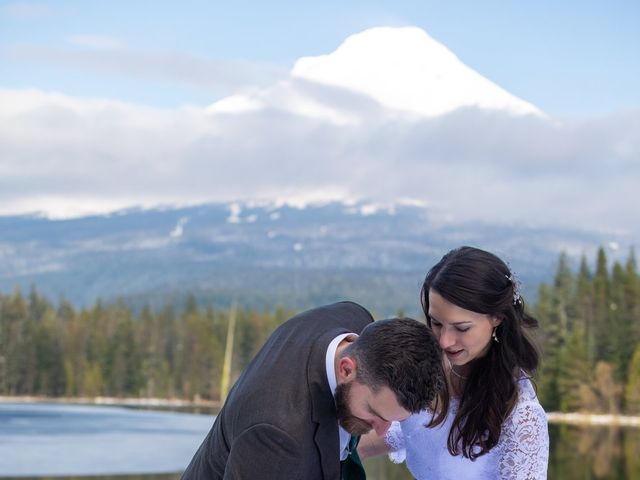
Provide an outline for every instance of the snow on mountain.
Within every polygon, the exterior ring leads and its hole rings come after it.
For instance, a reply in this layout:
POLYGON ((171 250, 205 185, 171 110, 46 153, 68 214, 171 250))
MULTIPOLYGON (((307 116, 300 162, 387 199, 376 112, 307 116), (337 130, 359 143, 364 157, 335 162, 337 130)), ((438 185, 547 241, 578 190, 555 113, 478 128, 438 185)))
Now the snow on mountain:
POLYGON ((286 110, 300 115, 324 119, 333 123, 355 123, 358 117, 338 101, 331 101, 331 95, 322 95, 304 86, 308 82, 347 91, 358 96, 367 97, 386 109, 426 117, 438 116, 466 107, 503 111, 513 115, 542 115, 541 111, 531 104, 513 95, 468 67, 442 44, 432 38, 422 29, 415 27, 376 27, 350 36, 331 54, 301 58, 295 63, 289 78, 268 89, 233 95, 217 102, 210 107, 211 113, 240 113, 268 107, 286 110))
POLYGON ((54 220, 29 216, 0 216, 0 293, 11 292, 18 286, 27 293, 34 284, 40 293, 54 300, 62 295, 76 305, 91 305, 98 297, 106 301, 123 296, 139 307, 148 302, 159 307, 190 292, 207 302, 223 305, 235 298, 243 304, 257 307, 283 305, 292 308, 304 308, 345 299, 355 300, 384 315, 393 314, 399 307, 410 311, 419 309, 418 292, 426 270, 451 248, 466 244, 479 246, 498 253, 509 261, 524 283, 526 295, 534 295, 539 281, 550 279, 560 251, 568 252, 575 267, 583 254, 594 259, 598 245, 609 243, 609 259, 624 261, 630 246, 629 239, 621 235, 559 227, 549 228, 481 222, 453 223, 441 220, 436 209, 406 199, 403 204, 387 205, 366 202, 350 203, 334 202, 300 207, 275 203, 258 205, 241 201, 176 208, 127 210, 113 215, 54 220))

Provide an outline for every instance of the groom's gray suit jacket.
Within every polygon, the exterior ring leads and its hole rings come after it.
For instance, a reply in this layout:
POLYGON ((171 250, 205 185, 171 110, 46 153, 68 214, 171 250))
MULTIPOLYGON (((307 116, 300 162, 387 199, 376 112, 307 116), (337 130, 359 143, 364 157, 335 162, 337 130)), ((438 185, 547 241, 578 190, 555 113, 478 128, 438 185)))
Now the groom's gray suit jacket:
POLYGON ((318 479, 335 480, 340 479, 339 439, 335 403, 327 381, 325 357, 329 343, 340 333, 360 333, 373 319, 368 311, 356 303, 342 302, 304 312, 282 324, 270 337, 234 385, 212 428, 184 473, 182 480, 244 479, 249 480, 314 480, 318 479))

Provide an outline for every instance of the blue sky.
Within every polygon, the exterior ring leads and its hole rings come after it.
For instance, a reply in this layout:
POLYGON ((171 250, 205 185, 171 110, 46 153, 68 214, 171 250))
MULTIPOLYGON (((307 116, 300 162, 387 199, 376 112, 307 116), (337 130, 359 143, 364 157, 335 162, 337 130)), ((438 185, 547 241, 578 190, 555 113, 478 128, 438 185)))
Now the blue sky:
POLYGON ((162 2, 117 0, 106 2, 67 1, 45 2, 0 2, 0 88, 32 87, 83 97, 101 97, 170 108, 187 103, 205 105, 248 83, 263 85, 290 68, 298 57, 330 53, 349 35, 378 25, 414 25, 422 28, 453 51, 464 63, 517 96, 531 102, 549 114, 564 118, 586 118, 640 106, 640 54, 640 3, 636 1, 534 1, 515 2, 493 1, 361 1, 345 2, 241 1, 231 2, 203 1, 162 2), (190 79, 174 70, 178 64, 206 70, 219 62, 240 62, 248 71, 242 79, 190 79), (109 63, 94 54, 115 49, 109 63), (136 59, 153 59, 153 68, 140 61, 135 69, 136 59), (129 59, 125 65, 115 59, 118 55, 129 59))

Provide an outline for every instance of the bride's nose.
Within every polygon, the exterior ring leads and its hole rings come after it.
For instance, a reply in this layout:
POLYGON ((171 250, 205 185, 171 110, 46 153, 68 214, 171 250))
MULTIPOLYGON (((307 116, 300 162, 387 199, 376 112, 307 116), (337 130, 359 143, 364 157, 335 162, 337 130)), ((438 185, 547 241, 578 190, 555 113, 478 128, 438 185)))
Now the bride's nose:
POLYGON ((445 328, 442 328, 440 333, 439 342, 440 347, 444 350, 450 347, 455 344, 456 339, 455 338, 455 333, 450 331, 445 328))

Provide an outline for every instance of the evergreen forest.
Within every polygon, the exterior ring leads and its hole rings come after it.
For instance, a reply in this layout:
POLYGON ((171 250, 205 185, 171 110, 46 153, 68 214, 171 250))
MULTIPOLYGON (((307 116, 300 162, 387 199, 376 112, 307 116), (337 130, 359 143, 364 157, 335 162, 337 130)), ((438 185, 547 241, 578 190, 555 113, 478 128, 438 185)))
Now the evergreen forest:
MULTIPOLYGON (((216 400, 220 399, 223 364, 230 315, 236 316, 231 381, 236 378, 276 327, 295 313, 283 307, 260 311, 245 308, 221 309, 200 306, 192 296, 179 306, 169 304, 158 310, 145 307, 136 312, 122 301, 108 304, 99 301, 89 308, 78 309, 62 298, 56 306, 33 288, 27 295, 19 291, 0 295, 0 395, 27 395, 57 397, 144 397, 216 400)), ((540 285, 536 302, 528 305, 528 309, 539 319, 541 327, 536 336, 542 352, 543 363, 535 381, 540 399, 546 411, 584 411, 598 413, 640 414, 640 280, 633 250, 624 263, 608 262, 604 248, 599 248, 593 269, 585 256, 574 269, 567 254, 560 255, 553 283, 540 285)))
POLYGON ((595 264, 595 272, 590 269, 586 258, 582 257, 577 271, 573 271, 565 254, 560 256, 552 285, 542 284, 539 289, 537 302, 531 309, 541 323, 540 335, 543 362, 537 381, 539 397, 546 411, 580 411, 596 413, 613 413, 640 414, 640 283, 633 249, 624 263, 614 262, 610 269, 604 249, 599 248, 595 264))

